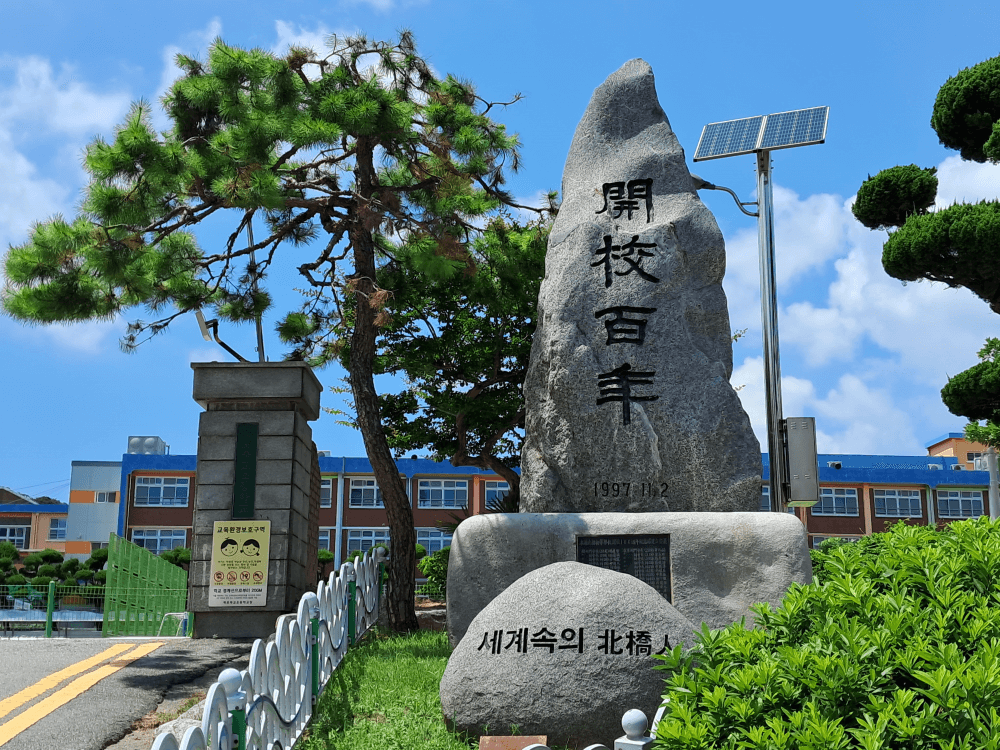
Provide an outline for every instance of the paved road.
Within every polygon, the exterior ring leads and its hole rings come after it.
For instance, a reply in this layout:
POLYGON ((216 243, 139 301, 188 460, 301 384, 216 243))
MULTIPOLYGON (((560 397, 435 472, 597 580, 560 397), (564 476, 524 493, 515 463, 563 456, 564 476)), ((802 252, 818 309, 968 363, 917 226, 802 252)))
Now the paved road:
POLYGON ((0 749, 5 750, 102 750, 125 735, 136 721, 154 709, 171 686, 194 681, 213 668, 247 655, 253 642, 221 639, 163 639, 137 638, 73 639, 0 639, 0 749))

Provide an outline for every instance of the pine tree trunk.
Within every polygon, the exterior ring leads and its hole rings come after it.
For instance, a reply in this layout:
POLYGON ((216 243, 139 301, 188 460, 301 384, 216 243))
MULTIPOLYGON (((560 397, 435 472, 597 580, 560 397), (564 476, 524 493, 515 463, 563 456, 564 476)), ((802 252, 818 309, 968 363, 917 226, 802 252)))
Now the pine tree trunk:
MULTIPOLYGON (((358 425, 385 505, 390 531, 390 558, 387 597, 389 627, 396 632, 409 632, 419 628, 414 608, 415 584, 414 578, 416 537, 412 509, 382 427, 378 399, 373 376, 377 331, 375 320, 377 311, 368 303, 375 289, 375 246, 371 231, 365 227, 361 218, 355 215, 349 233, 353 249, 356 317, 351 340, 349 380, 354 400, 358 425)), ((358 138, 355 175, 357 191, 363 203, 374 194, 373 141, 358 138)))

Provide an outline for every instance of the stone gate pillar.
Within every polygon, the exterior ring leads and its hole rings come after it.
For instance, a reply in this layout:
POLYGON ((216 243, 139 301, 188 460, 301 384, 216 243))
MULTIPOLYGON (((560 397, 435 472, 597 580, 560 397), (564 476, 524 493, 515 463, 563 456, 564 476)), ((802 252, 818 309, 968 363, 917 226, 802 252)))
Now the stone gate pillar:
POLYGON ((321 385, 309 366, 302 362, 246 363, 210 363, 191 363, 194 374, 193 398, 206 410, 200 416, 191 564, 189 579, 189 607, 194 614, 194 637, 265 638, 273 632, 277 616, 294 611, 302 594, 314 587, 316 579, 320 478, 317 454, 309 422, 318 419, 321 385), (269 557, 267 564, 266 603, 261 606, 221 606, 211 603, 213 526, 222 521, 270 521, 269 557))

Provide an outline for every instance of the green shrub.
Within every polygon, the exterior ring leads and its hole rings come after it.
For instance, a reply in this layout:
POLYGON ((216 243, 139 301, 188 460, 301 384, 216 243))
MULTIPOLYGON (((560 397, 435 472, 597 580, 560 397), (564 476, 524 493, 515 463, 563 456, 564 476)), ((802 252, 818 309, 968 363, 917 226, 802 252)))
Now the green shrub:
POLYGON ((439 594, 442 598, 446 597, 447 574, 450 551, 450 545, 419 560, 417 564, 419 570, 427 579, 427 584, 416 593, 439 594))
POLYGON ((98 571, 103 568, 107 561, 109 552, 107 548, 92 550, 89 559, 85 562, 85 566, 93 570, 98 571))
POLYGON ((74 574, 81 568, 81 562, 75 558, 69 558, 60 565, 60 574, 64 577, 74 574))
POLYGON ((13 559, 0 557, 0 573, 7 574, 14 569, 13 559))
POLYGON ((81 581, 88 582, 93 580, 95 576, 95 572, 93 570, 85 568, 81 568, 74 573, 74 576, 77 581, 81 581))
POLYGON ((720 631, 703 630, 693 651, 684 655, 677 649, 663 657, 670 708, 658 728, 656 748, 788 749, 809 748, 867 749, 994 748, 1000 733, 1000 530, 1000 523, 984 518, 954 523, 941 533, 929 527, 898 524, 871 542, 837 545, 821 550, 821 580, 808 586, 793 585, 776 611, 766 604, 754 606, 758 628, 747 631, 740 622, 720 631))
POLYGON ((27 555, 22 561, 23 565, 26 572, 33 574, 36 572, 38 567, 43 564, 42 556, 38 552, 27 555))
POLYGON ((49 548, 47 548, 38 553, 37 552, 43 564, 60 565, 64 559, 64 554, 56 550, 49 548))
POLYGON ((189 548, 179 547, 161 553, 160 557, 174 565, 183 568, 191 563, 191 552, 189 548))
POLYGON ((5 582, 7 586, 24 585, 28 582, 28 579, 23 575, 19 573, 16 573, 7 577, 5 582))
POLYGON ((16 546, 11 541, 4 541, 0 542, 0 560, 17 560, 19 557, 19 552, 16 546))
POLYGON ((97 584, 105 584, 107 577, 107 572, 103 570, 99 570, 95 572, 93 580, 97 584))
POLYGON ((39 576, 45 576, 51 578, 55 578, 60 577, 60 571, 56 566, 49 564, 44 564, 39 567, 37 571, 39 576))
POLYGON ((36 588, 42 588, 47 587, 50 582, 54 580, 52 577, 43 575, 37 575, 31 579, 31 585, 36 588))
POLYGON ((415 554, 417 562, 427 556, 427 551, 425 547, 419 543, 415 543, 415 554))

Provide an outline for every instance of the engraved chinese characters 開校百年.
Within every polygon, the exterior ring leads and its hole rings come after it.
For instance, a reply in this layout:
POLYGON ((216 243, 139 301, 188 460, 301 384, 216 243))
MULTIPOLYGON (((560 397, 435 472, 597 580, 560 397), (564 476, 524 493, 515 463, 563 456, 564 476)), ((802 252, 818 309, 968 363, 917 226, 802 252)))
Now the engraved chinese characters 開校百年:
POLYGON ((562 203, 550 235, 531 356, 524 387, 526 409, 520 508, 527 512, 666 511, 755 511, 759 505, 761 459, 758 441, 729 379, 732 371, 731 329, 722 281, 725 268, 725 244, 714 218, 697 196, 679 144, 657 99, 651 68, 641 60, 632 60, 607 79, 594 95, 576 131, 564 171, 562 203), (616 477, 657 492, 600 493, 594 490, 616 477))

